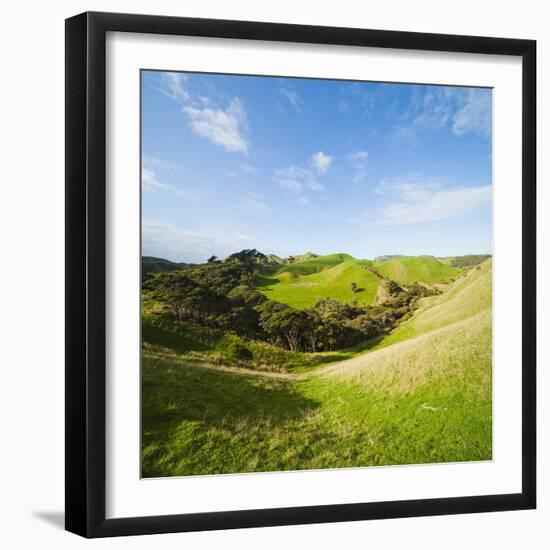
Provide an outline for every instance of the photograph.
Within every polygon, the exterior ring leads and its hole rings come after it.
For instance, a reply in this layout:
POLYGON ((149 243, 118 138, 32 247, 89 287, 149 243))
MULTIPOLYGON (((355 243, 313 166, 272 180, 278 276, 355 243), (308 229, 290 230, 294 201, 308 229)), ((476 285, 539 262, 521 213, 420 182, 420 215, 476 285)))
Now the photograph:
POLYGON ((141 478, 280 472, 489 461, 493 460, 493 347, 492 343, 493 181, 493 89, 483 87, 254 75, 140 70, 141 239, 141 478))

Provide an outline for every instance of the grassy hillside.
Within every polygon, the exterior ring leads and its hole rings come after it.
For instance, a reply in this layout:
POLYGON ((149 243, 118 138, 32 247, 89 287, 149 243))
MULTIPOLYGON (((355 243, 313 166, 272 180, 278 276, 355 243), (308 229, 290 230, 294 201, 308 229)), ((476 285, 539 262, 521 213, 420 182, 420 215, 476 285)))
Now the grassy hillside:
POLYGON ((377 260, 373 262, 373 266, 384 276, 397 282, 403 284, 410 284, 414 282, 420 282, 432 285, 434 284, 448 282, 462 272, 462 270, 454 268, 439 261, 436 258, 428 256, 420 256, 418 257, 397 257, 385 260, 377 260))
POLYGON ((451 267, 430 256, 410 257, 390 257, 373 261, 358 260, 347 254, 331 254, 280 266, 272 266, 265 268, 256 275, 256 288, 270 299, 287 304, 297 309, 313 307, 318 299, 330 298, 346 302, 356 301, 360 305, 374 304, 380 281, 373 273, 365 270, 366 266, 374 267, 381 275, 405 285, 419 282, 431 285, 447 283, 462 273, 464 269, 451 267), (352 293, 351 283, 357 284, 358 290, 352 293))
POLYGON ((412 319, 400 327, 380 343, 375 349, 413 338, 426 333, 475 316, 484 312, 491 311, 492 303, 492 260, 489 259, 479 266, 468 271, 459 276, 455 282, 441 295, 425 299, 423 305, 415 314, 412 319))
POLYGON ((438 440, 449 440, 443 445, 457 449, 462 446, 478 456, 486 459, 491 457, 492 423, 492 261, 488 260, 462 276, 442 295, 426 299, 423 307, 415 316, 367 354, 334 365, 323 370, 323 376, 360 387, 377 402, 383 412, 389 403, 397 402, 405 426, 395 426, 397 430, 408 429, 416 447, 426 445, 433 436, 433 429, 438 428, 438 440), (433 422, 423 423, 427 415, 433 422))
MULTIPOLYGON (((143 332, 146 340, 143 351, 142 373, 143 387, 143 473, 144 477, 367 466, 396 464, 486 460, 492 457, 491 358, 491 288, 492 266, 490 260, 458 277, 443 294, 425 299, 420 310, 404 325, 367 353, 306 373, 254 371, 237 363, 231 364, 223 354, 227 345, 214 334, 171 334, 169 329, 159 333, 158 326, 143 332)), ((298 278, 325 276, 338 267, 344 271, 354 264, 347 259, 332 265, 317 264, 318 269, 298 278)), ((296 361, 311 354, 294 354, 296 361)), ((266 350, 263 362, 273 361, 266 350)), ((337 280, 343 275, 332 272, 337 280)))
POLYGON ((267 271, 266 274, 277 275, 284 273, 288 273, 298 275, 309 275, 320 272, 335 266, 345 261, 355 261, 353 257, 348 254, 330 254, 330 255, 311 257, 307 257, 310 255, 304 255, 307 259, 296 261, 292 263, 286 264, 280 267, 276 267, 275 270, 267 271))
POLYGON ((359 261, 346 254, 334 254, 287 265, 270 272, 259 274, 256 279, 256 288, 270 299, 287 304, 297 309, 302 309, 313 307, 318 300, 329 298, 345 302, 357 301, 360 305, 372 303, 375 298, 380 280, 374 275, 364 269, 364 262, 359 261), (352 282, 357 285, 356 291, 352 292, 352 282))

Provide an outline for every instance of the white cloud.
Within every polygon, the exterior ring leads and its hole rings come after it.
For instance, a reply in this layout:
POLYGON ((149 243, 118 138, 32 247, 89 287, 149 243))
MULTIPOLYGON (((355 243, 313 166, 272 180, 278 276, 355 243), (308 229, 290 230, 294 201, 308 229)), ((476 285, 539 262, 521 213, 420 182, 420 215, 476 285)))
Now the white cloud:
POLYGON ((250 192, 244 198, 243 203, 246 208, 259 212, 263 212, 266 213, 270 211, 270 207, 266 204, 264 196, 260 193, 250 192))
POLYGON ((454 135, 461 136, 471 133, 490 138, 492 127, 492 96, 490 90, 458 87, 440 87, 428 86, 414 89, 408 112, 404 116, 404 122, 389 129, 388 137, 395 143, 403 142, 413 144, 417 135, 422 131, 438 129, 449 127, 454 135))
POLYGON ((417 176, 404 177, 391 180, 383 180, 379 185, 376 191, 379 195, 388 196, 392 202, 376 210, 372 218, 377 225, 410 224, 454 218, 467 215, 484 206, 490 205, 492 194, 492 186, 460 187, 444 187, 442 181, 434 178, 428 179, 422 179, 417 176))
POLYGON ((301 114, 301 110, 304 103, 300 95, 286 86, 279 87, 279 93, 288 100, 297 112, 301 114))
POLYGON ((142 165, 160 169, 169 173, 173 173, 177 172, 180 168, 179 166, 173 163, 160 158, 152 157, 147 155, 143 155, 142 160, 142 165))
POLYGON ((207 139, 213 143, 221 146, 230 152, 239 152, 247 154, 248 148, 248 143, 243 134, 247 131, 247 122, 245 109, 239 99, 233 98, 225 109, 204 107, 200 108, 189 106, 184 107, 183 111, 188 117, 190 125, 194 133, 207 139))
POLYGON ((413 101, 413 107, 417 112, 413 120, 413 124, 417 127, 423 129, 434 129, 443 127, 447 124, 457 107, 457 103, 463 94, 461 88, 435 87, 428 87, 422 97, 414 96, 413 101))
POLYGON ((181 104, 185 104, 191 100, 190 94, 186 88, 185 84, 187 80, 187 75, 175 72, 167 72, 162 74, 160 90, 168 97, 181 104))
POLYGON ((308 169, 292 166, 287 169, 276 171, 274 179, 282 189, 297 193, 307 189, 314 191, 320 191, 325 188, 318 182, 316 180, 313 173, 308 169))
POLYGON ((367 178, 367 162, 369 157, 369 153, 363 150, 350 153, 347 158, 352 164, 355 170, 354 174, 352 178, 352 182, 356 184, 360 184, 365 182, 367 178))
POLYGON ((254 242, 256 239, 253 237, 249 235, 245 234, 238 234, 236 238, 239 242, 241 241, 246 242, 246 241, 250 242, 254 242))
POLYGON ((452 130, 455 135, 462 136, 468 133, 472 133, 481 135, 485 137, 490 137, 492 130, 492 95, 490 90, 480 89, 470 89, 467 100, 464 106, 454 114, 452 130))
POLYGON ((183 113, 187 116, 190 127, 195 134, 207 139, 212 143, 224 147, 226 151, 247 154, 248 150, 248 142, 245 136, 248 130, 246 111, 241 101, 237 98, 232 98, 225 107, 215 105, 211 98, 191 94, 187 87, 188 78, 185 74, 174 72, 161 73, 160 82, 160 91, 180 105, 183 113))
POLYGON ((224 169, 223 171, 224 175, 231 177, 238 176, 242 174, 254 174, 258 172, 258 169, 254 166, 246 163, 242 163, 231 169, 224 169))
POLYGON ((348 155, 348 159, 353 162, 356 163, 362 163, 366 162, 369 157, 369 153, 366 151, 358 151, 351 153, 348 155))
POLYGON ((195 190, 185 189, 159 181, 157 170, 153 167, 158 167, 167 171, 172 171, 175 165, 167 164, 165 166, 164 161, 158 159, 154 159, 150 157, 144 157, 143 160, 141 173, 142 189, 148 192, 163 191, 184 198, 198 200, 203 198, 203 193, 195 190))
POLYGON ((333 157, 325 154, 321 151, 317 151, 319 152, 314 153, 311 158, 311 162, 313 166, 320 175, 326 173, 332 162, 333 157))
POLYGON ((143 254, 164 258, 175 261, 194 263, 202 263, 213 254, 222 258, 245 247, 250 247, 255 241, 254 237, 240 234, 233 237, 205 235, 182 229, 172 224, 168 224, 157 220, 147 219, 142 223, 142 240, 143 254))

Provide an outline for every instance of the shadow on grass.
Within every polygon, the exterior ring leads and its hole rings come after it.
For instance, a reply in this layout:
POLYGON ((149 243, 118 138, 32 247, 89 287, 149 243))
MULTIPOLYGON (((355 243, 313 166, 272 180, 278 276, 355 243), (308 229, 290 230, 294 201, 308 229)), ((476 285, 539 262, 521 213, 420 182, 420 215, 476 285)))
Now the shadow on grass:
POLYGON ((281 425, 290 420, 302 418, 304 414, 317 407, 318 403, 301 395, 294 390, 292 382, 284 379, 266 378, 237 373, 230 373, 206 367, 161 359, 144 357, 142 379, 142 425, 144 445, 169 439, 172 429, 184 422, 197 422, 206 427, 222 427, 226 429, 242 429, 244 423, 254 427, 264 424, 274 427, 281 425))
POLYGON ((268 276, 257 274, 256 273, 255 280, 255 284, 256 288, 261 288, 271 286, 280 283, 280 280, 276 278, 271 278, 268 276))
POLYGON ((193 338, 184 336, 181 332, 174 333, 159 327, 143 322, 142 325, 142 341, 169 349, 177 354, 183 354, 190 351, 207 351, 212 350, 212 347, 193 338))
POLYGON ((362 342, 351 348, 337 351, 317 354, 310 356, 309 360, 304 360, 304 362, 295 362, 292 370, 297 373, 302 373, 314 369, 319 366, 338 362, 350 359, 377 346, 379 344, 385 339, 385 336, 380 336, 364 342, 362 342))

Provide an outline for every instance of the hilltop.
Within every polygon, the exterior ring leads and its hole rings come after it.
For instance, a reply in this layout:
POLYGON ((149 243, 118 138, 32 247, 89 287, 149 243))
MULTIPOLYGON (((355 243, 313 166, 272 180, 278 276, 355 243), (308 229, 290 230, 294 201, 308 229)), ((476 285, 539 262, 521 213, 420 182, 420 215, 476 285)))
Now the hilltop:
POLYGON ((463 268, 444 264, 432 256, 407 257, 403 256, 386 256, 373 261, 367 260, 359 260, 346 253, 337 253, 265 268, 257 270, 256 281, 256 289, 272 300, 281 302, 298 309, 310 308, 320 299, 332 299, 366 305, 375 304, 382 279, 389 279, 403 285, 410 285, 417 283, 433 286, 449 283, 463 272, 463 268))

